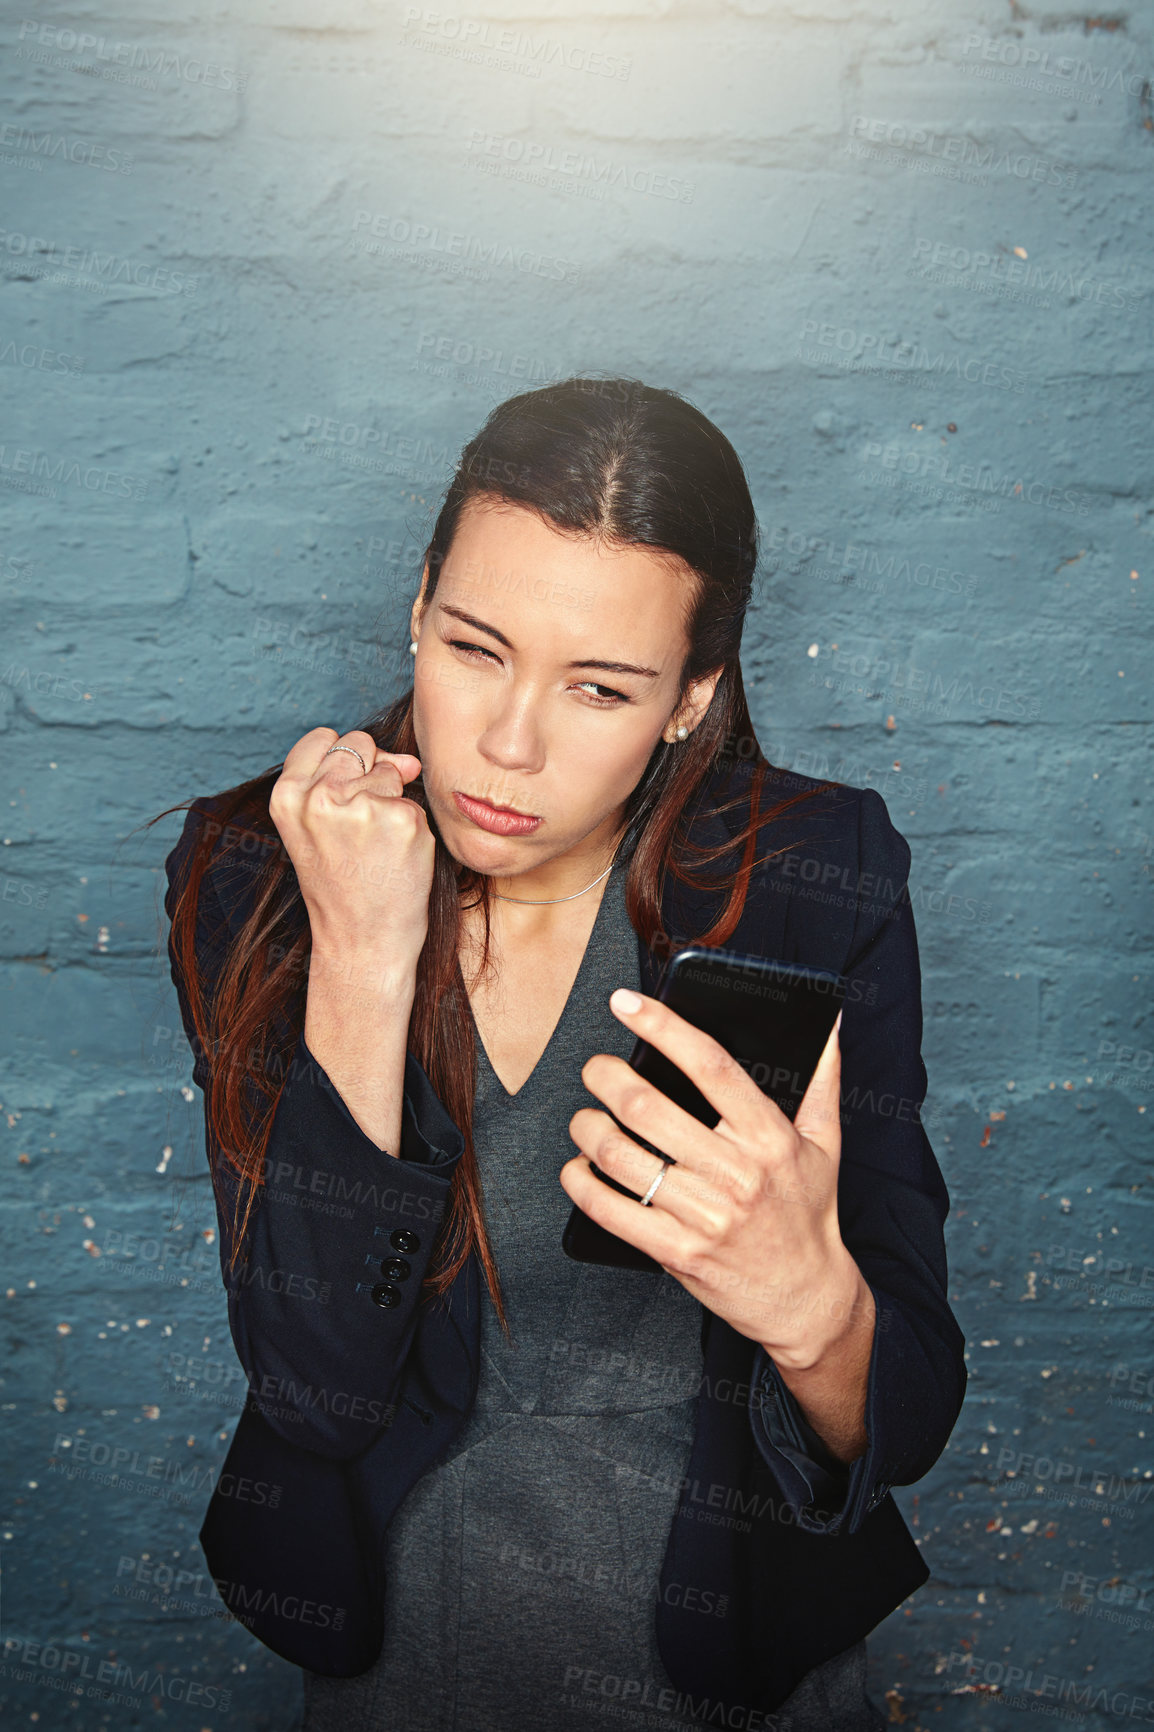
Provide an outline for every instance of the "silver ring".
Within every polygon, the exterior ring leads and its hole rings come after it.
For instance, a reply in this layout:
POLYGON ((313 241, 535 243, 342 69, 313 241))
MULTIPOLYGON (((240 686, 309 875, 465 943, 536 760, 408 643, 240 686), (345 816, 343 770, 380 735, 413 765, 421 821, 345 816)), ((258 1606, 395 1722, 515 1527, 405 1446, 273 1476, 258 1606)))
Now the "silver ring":
POLYGON ((333 752, 338 751, 345 751, 357 756, 362 768, 362 772, 367 774, 367 767, 361 754, 356 749, 343 745, 337 744, 327 750, 325 755, 329 755, 333 752))
POLYGON ((663 1162, 660 1170, 652 1182, 644 1196, 640 1200, 642 1206, 649 1206, 656 1191, 666 1174, 667 1164, 663 1162))

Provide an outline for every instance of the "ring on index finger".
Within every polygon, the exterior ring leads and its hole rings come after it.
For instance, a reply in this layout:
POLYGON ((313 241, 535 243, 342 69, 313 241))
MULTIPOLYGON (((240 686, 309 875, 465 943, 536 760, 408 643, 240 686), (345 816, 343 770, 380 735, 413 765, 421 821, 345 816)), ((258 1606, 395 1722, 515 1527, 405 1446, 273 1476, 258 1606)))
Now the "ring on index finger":
POLYGON ((367 767, 363 758, 359 752, 354 748, 345 745, 335 744, 324 754, 326 756, 333 752, 340 751, 348 752, 357 757, 362 769, 363 774, 367 774, 367 767))

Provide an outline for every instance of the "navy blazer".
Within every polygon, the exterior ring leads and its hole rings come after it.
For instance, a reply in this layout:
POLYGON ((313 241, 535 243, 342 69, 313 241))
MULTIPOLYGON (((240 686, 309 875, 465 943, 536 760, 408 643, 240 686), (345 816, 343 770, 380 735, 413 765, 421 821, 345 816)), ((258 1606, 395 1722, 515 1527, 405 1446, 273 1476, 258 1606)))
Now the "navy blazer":
MULTIPOLYGON (((703 1370, 692 1449, 671 1526, 655 1606, 657 1644, 669 1676, 697 1705, 722 1703, 726 1725, 774 1711, 813 1667, 864 1637, 930 1574, 889 1491, 924 1476, 944 1448, 964 1396, 963 1338, 949 1307, 943 1232, 949 1197, 918 1112, 925 1096, 918 950, 907 882, 910 853, 878 794, 770 769, 762 802, 815 792, 761 831, 758 853, 775 855, 753 873, 743 917, 724 948, 840 972, 849 981, 841 1028, 843 1141, 838 1196, 840 1228, 876 1299, 876 1328, 868 1379, 866 1452, 847 1468, 821 1449, 765 1351, 702 1305, 703 1370)), ((442 1299, 419 1294, 464 1141, 415 1057, 406 1058, 400 1158, 368 1139, 299 1034, 292 1052, 240 1267, 226 1268, 235 1180, 210 1139, 230 1328, 250 1389, 199 1536, 220 1596, 261 1642, 297 1665, 326 1675, 352 1676, 372 1666, 383 1642, 384 1532, 404 1497, 460 1432, 477 1392, 483 1275, 474 1253, 442 1299)), ((210 994, 226 948, 249 909, 253 876, 241 847, 221 860, 217 847, 198 902, 198 959, 210 994)), ((662 922, 675 947, 707 930, 724 897, 666 882, 662 922)), ((168 862, 168 917, 197 825, 215 820, 212 798, 195 802, 168 862)), ((711 815, 708 799, 693 808, 693 840, 726 839, 749 810, 711 815)), ((212 1075, 211 1056, 200 1051, 170 940, 172 972, 202 1091, 212 1075)), ((663 960, 638 939, 642 990, 652 992, 663 960)), ((724 791, 748 786, 744 765, 724 791)))

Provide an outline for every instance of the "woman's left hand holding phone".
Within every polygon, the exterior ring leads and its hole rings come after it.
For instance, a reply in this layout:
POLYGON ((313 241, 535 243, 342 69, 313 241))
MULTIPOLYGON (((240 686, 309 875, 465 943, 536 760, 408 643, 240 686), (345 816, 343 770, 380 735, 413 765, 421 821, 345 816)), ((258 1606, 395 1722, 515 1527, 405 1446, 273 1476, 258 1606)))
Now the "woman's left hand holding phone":
POLYGON ((582 1107, 570 1120, 570 1134, 582 1153, 562 1167, 560 1179, 566 1193, 590 1218, 655 1259, 704 1305, 766 1350, 796 1393, 811 1388, 835 1449, 864 1443, 859 1415, 874 1314, 873 1295, 839 1233, 837 1187, 841 1151, 839 1018, 792 1124, 718 1042, 651 996, 618 991, 609 1004, 626 1025, 684 1072, 721 1116, 711 1130, 684 1111, 620 1057, 597 1053, 582 1068, 583 1083, 610 1111, 582 1107), (673 1159, 647 1207, 599 1181, 589 1162, 641 1197, 662 1167, 659 1159, 623 1134, 611 1115, 673 1159), (829 1414, 821 1387, 835 1373, 829 1414))

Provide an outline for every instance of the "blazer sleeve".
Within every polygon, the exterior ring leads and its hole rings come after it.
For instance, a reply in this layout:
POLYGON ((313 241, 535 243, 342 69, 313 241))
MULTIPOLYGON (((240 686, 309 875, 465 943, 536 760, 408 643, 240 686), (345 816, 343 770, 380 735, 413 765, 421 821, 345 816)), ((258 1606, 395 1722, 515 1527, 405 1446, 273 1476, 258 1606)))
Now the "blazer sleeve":
MULTIPOLYGON (((393 1398, 417 1329, 420 1289, 439 1226, 448 1209, 451 1178, 464 1147, 462 1133, 449 1118, 416 1058, 406 1055, 400 1155, 382 1150, 363 1133, 301 1034, 287 1066, 287 1079, 276 1108, 263 1176, 250 1215, 241 1260, 228 1269, 239 1182, 213 1136, 207 1109, 216 1060, 198 1042, 170 928, 168 946, 171 973, 194 1060, 193 1080, 205 1095, 205 1134, 219 1227, 221 1264, 232 1340, 249 1382, 250 1401, 285 1440, 330 1458, 351 1458, 370 1446, 393 1419, 393 1398)), ((210 869, 204 873, 197 908, 196 957, 210 1001, 232 935, 210 869)), ((165 909, 169 922, 198 826, 213 816, 195 803, 166 865, 165 909)))
POLYGON ((755 1350, 749 1409, 756 1441, 801 1526, 815 1532, 856 1532, 895 1484, 910 1484, 926 1474, 945 1448, 965 1391, 964 1339, 948 1303, 944 1225, 949 1206, 947 1190, 920 1117, 928 1083, 921 1054, 922 1026, 920 966, 908 880, 910 851, 875 790, 864 790, 860 797, 855 925, 844 973, 848 983, 840 1035, 842 1059, 842 1145, 838 1199, 841 1234, 874 1294, 876 1317, 866 1401, 867 1450, 849 1465, 826 1452, 764 1348, 755 1350))

